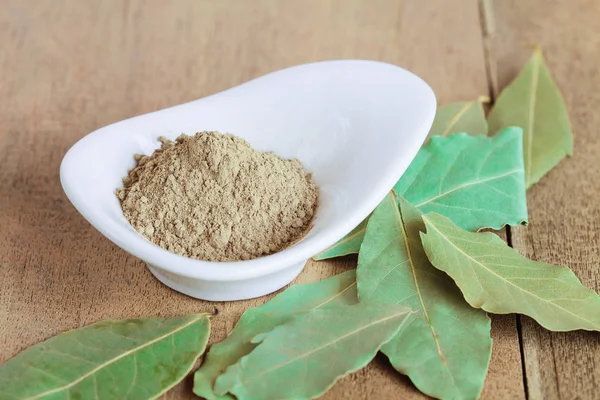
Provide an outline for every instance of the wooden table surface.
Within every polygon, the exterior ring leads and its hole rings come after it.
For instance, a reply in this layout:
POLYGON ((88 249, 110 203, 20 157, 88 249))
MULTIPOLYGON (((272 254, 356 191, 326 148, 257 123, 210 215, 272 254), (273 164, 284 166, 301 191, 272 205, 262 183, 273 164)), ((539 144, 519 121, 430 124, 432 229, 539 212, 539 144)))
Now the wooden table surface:
MULTIPOLYGON (((213 321, 212 343, 223 338, 246 308, 264 303, 267 298, 231 303, 207 303, 176 293, 155 280, 140 261, 128 255, 98 233, 75 211, 61 191, 58 174, 61 157, 76 140, 97 128, 122 119, 199 98, 283 67, 317 60, 351 58, 381 60, 403 66, 422 76, 434 88, 440 103, 474 99, 483 94, 493 98, 515 75, 532 51, 523 44, 532 41, 543 46, 549 66, 565 97, 574 126, 575 156, 564 161, 528 192, 530 227, 509 229, 507 241, 523 254, 534 259, 570 266, 585 285, 600 292, 600 2, 593 0, 361 0, 204 0, 0 0, 0 267, 0 363, 25 348, 58 333, 103 319, 212 311, 215 306, 222 312, 213 321)), ((594 332, 550 333, 524 316, 493 317, 494 353, 482 397, 486 399, 598 399, 600 389, 600 335, 594 332)), ((424 397, 380 358, 368 367, 339 381, 327 395, 326 399, 412 399, 424 397)), ((354 257, 328 262, 310 262, 296 282, 314 281, 356 266, 354 257)), ((192 399, 190 378, 166 394, 163 398, 192 399)))

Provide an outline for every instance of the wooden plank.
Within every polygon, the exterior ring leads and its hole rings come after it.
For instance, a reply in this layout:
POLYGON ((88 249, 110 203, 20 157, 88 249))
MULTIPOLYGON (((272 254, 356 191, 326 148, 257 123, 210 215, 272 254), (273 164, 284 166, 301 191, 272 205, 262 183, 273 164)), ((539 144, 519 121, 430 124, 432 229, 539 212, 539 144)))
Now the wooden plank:
MULTIPOLYGON (((523 43, 537 43, 542 46, 550 69, 564 95, 570 114, 574 130, 574 157, 563 161, 528 192, 530 227, 512 229, 512 244, 519 252, 533 259, 570 266, 585 285, 600 292, 600 202, 600 170, 598 160, 600 145, 597 132, 600 117, 596 110, 600 107, 598 63, 600 63, 600 33, 598 26, 600 3, 592 0, 561 1, 557 0, 507 0, 489 4, 495 23, 492 51, 499 87, 504 87, 514 77, 532 52, 523 43)), ((600 336, 596 333, 579 332, 565 333, 551 333, 539 327, 532 319, 522 317, 522 336, 526 370, 527 390, 531 399, 597 399, 600 388, 600 336)))
MULTIPOLYGON (((471 99, 487 93, 487 89, 477 4, 475 0, 464 0, 459 8, 444 0, 420 1, 362 0, 258 1, 130 0, 84 1, 0 0, 0 103, 0 211, 0 363, 21 350, 52 335, 103 319, 150 315, 170 315, 219 309, 220 314, 213 322, 212 343, 223 338, 246 308, 265 302, 266 298, 234 303, 207 303, 183 296, 156 282, 141 262, 120 250, 88 225, 66 200, 58 182, 58 164, 67 149, 85 134, 108 123, 207 95, 279 68, 322 59, 359 58, 380 60, 402 65, 418 73, 432 85, 441 102, 471 99)), ((494 352, 484 398, 523 398, 520 358, 514 319, 502 316, 493 320, 494 352)), ((344 379, 329 392, 326 398, 422 398, 405 377, 399 376, 381 358, 367 368, 344 379)), ((355 266, 355 260, 351 257, 340 260, 309 264, 296 282, 315 281, 355 266)), ((164 398, 191 398, 189 379, 167 394, 164 398)))

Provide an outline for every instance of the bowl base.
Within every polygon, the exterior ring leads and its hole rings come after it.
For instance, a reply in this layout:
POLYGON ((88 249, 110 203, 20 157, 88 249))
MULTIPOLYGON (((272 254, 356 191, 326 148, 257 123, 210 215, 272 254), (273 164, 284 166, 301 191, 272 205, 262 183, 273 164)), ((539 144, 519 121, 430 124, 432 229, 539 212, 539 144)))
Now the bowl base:
POLYGON ((209 281, 187 277, 180 276, 164 270, 147 263, 147 266, 152 274, 162 283, 171 288, 179 292, 198 299, 210 301, 232 301, 249 299, 267 295, 280 289, 294 280, 299 274, 308 260, 306 260, 282 270, 268 275, 250 279, 226 281, 209 281))

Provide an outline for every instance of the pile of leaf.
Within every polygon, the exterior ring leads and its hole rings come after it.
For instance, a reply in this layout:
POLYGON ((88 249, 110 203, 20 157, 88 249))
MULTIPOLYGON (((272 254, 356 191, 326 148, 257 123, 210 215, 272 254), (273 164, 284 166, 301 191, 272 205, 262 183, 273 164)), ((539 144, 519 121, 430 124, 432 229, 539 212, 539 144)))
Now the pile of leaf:
MULTIPOLYGON (((572 135, 564 102, 544 63, 538 49, 515 81, 502 92, 486 121, 481 100, 440 106, 428 140, 403 176, 370 216, 347 236, 315 258, 319 260, 358 252, 358 268, 312 284, 292 286, 261 306, 246 311, 228 337, 212 347, 194 377, 194 394, 209 399, 310 399, 324 394, 340 377, 366 366, 380 350, 399 373, 407 375, 421 392, 440 399, 476 399, 482 391, 492 350, 488 313, 529 315, 549 331, 600 330, 600 296, 584 287, 568 268, 525 259, 494 234, 479 230, 527 223, 526 190, 572 151, 572 135)), ((102 322, 54 337, 23 352, 0 367, 0 399, 76 398, 125 398, 144 399, 157 397, 184 378, 206 346, 209 333, 209 315, 194 315, 167 319, 152 318, 102 322)))

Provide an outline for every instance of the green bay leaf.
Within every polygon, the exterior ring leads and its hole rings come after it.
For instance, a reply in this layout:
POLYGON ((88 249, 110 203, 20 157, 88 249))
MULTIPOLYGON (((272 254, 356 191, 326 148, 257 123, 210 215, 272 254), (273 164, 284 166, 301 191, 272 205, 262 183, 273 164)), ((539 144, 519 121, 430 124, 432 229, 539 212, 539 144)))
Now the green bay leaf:
POLYGON ((261 342, 256 349, 229 368, 217 380, 215 387, 217 393, 231 393, 241 400, 248 399, 266 400, 271 399, 308 399, 318 397, 328 390, 338 379, 349 373, 357 370, 369 363, 383 344, 391 339, 409 320, 412 312, 404 307, 392 305, 385 306, 362 303, 350 306, 340 306, 314 310, 301 315, 263 335, 256 337, 254 341, 261 342))
POLYGON ((149 399, 156 398, 179 382, 189 373, 198 357, 204 352, 210 332, 210 322, 207 313, 169 318, 144 318, 104 321, 58 335, 23 351, 0 367, 0 399, 114 399, 118 398, 137 399, 149 399))
POLYGON ((359 225, 343 238, 327 249, 312 258, 316 261, 358 253, 362 242, 368 217, 359 224, 359 225))
POLYGON ((426 140, 428 140, 433 136, 449 136, 455 133, 466 133, 472 135, 487 135, 488 129, 486 118, 482 103, 490 101, 487 97, 482 97, 476 101, 462 102, 457 102, 438 107, 434 121, 426 140))
POLYGON ((422 235, 422 240, 427 256, 435 267, 447 273, 458 285, 467 301, 474 307, 496 314, 518 313, 533 317, 541 326, 554 331, 589 330, 600 331, 600 296, 590 289, 584 287, 572 271, 567 268, 527 259, 508 246, 497 236, 491 233, 472 233, 464 230, 442 215, 432 213, 422 216, 428 233, 422 235))
POLYGON ((355 271, 351 270, 315 283, 297 285, 293 285, 260 307, 249 309, 243 314, 238 323, 226 339, 212 346, 204 362, 194 377, 194 393, 209 400, 218 399, 231 399, 229 395, 217 396, 213 390, 216 379, 230 366, 254 350, 257 345, 250 341, 258 334, 268 332, 277 326, 287 322, 297 315, 316 309, 346 305, 357 304, 355 271))
POLYGON ((420 152, 429 154, 417 156, 428 160, 424 163, 419 161, 409 167, 409 173, 402 177, 393 189, 400 195, 424 213, 436 212, 448 217, 464 229, 475 231, 485 228, 499 229, 506 225, 515 225, 527 222, 527 213, 522 147, 522 129, 514 127, 504 129, 495 137, 473 136, 458 134, 446 138, 435 137, 420 152))
POLYGON ((561 160, 568 155, 572 155, 573 147, 572 131, 567 109, 559 89, 553 80, 543 58, 541 50, 538 48, 513 82, 502 91, 488 117, 489 130, 493 134, 506 126, 521 126, 524 130, 523 146, 524 150, 526 187, 528 188, 537 182, 561 160))
POLYGON ((441 399, 476 399, 481 392, 489 364, 492 346, 490 321, 485 312, 473 308, 465 301, 456 285, 447 275, 433 267, 426 257, 419 234, 425 230, 420 211, 400 197, 398 205, 396 197, 391 192, 374 211, 369 221, 359 257, 357 272, 357 284, 360 301, 399 304, 416 311, 416 318, 407 323, 403 330, 380 350, 387 356, 396 370, 409 376, 417 388, 427 395, 441 399))

